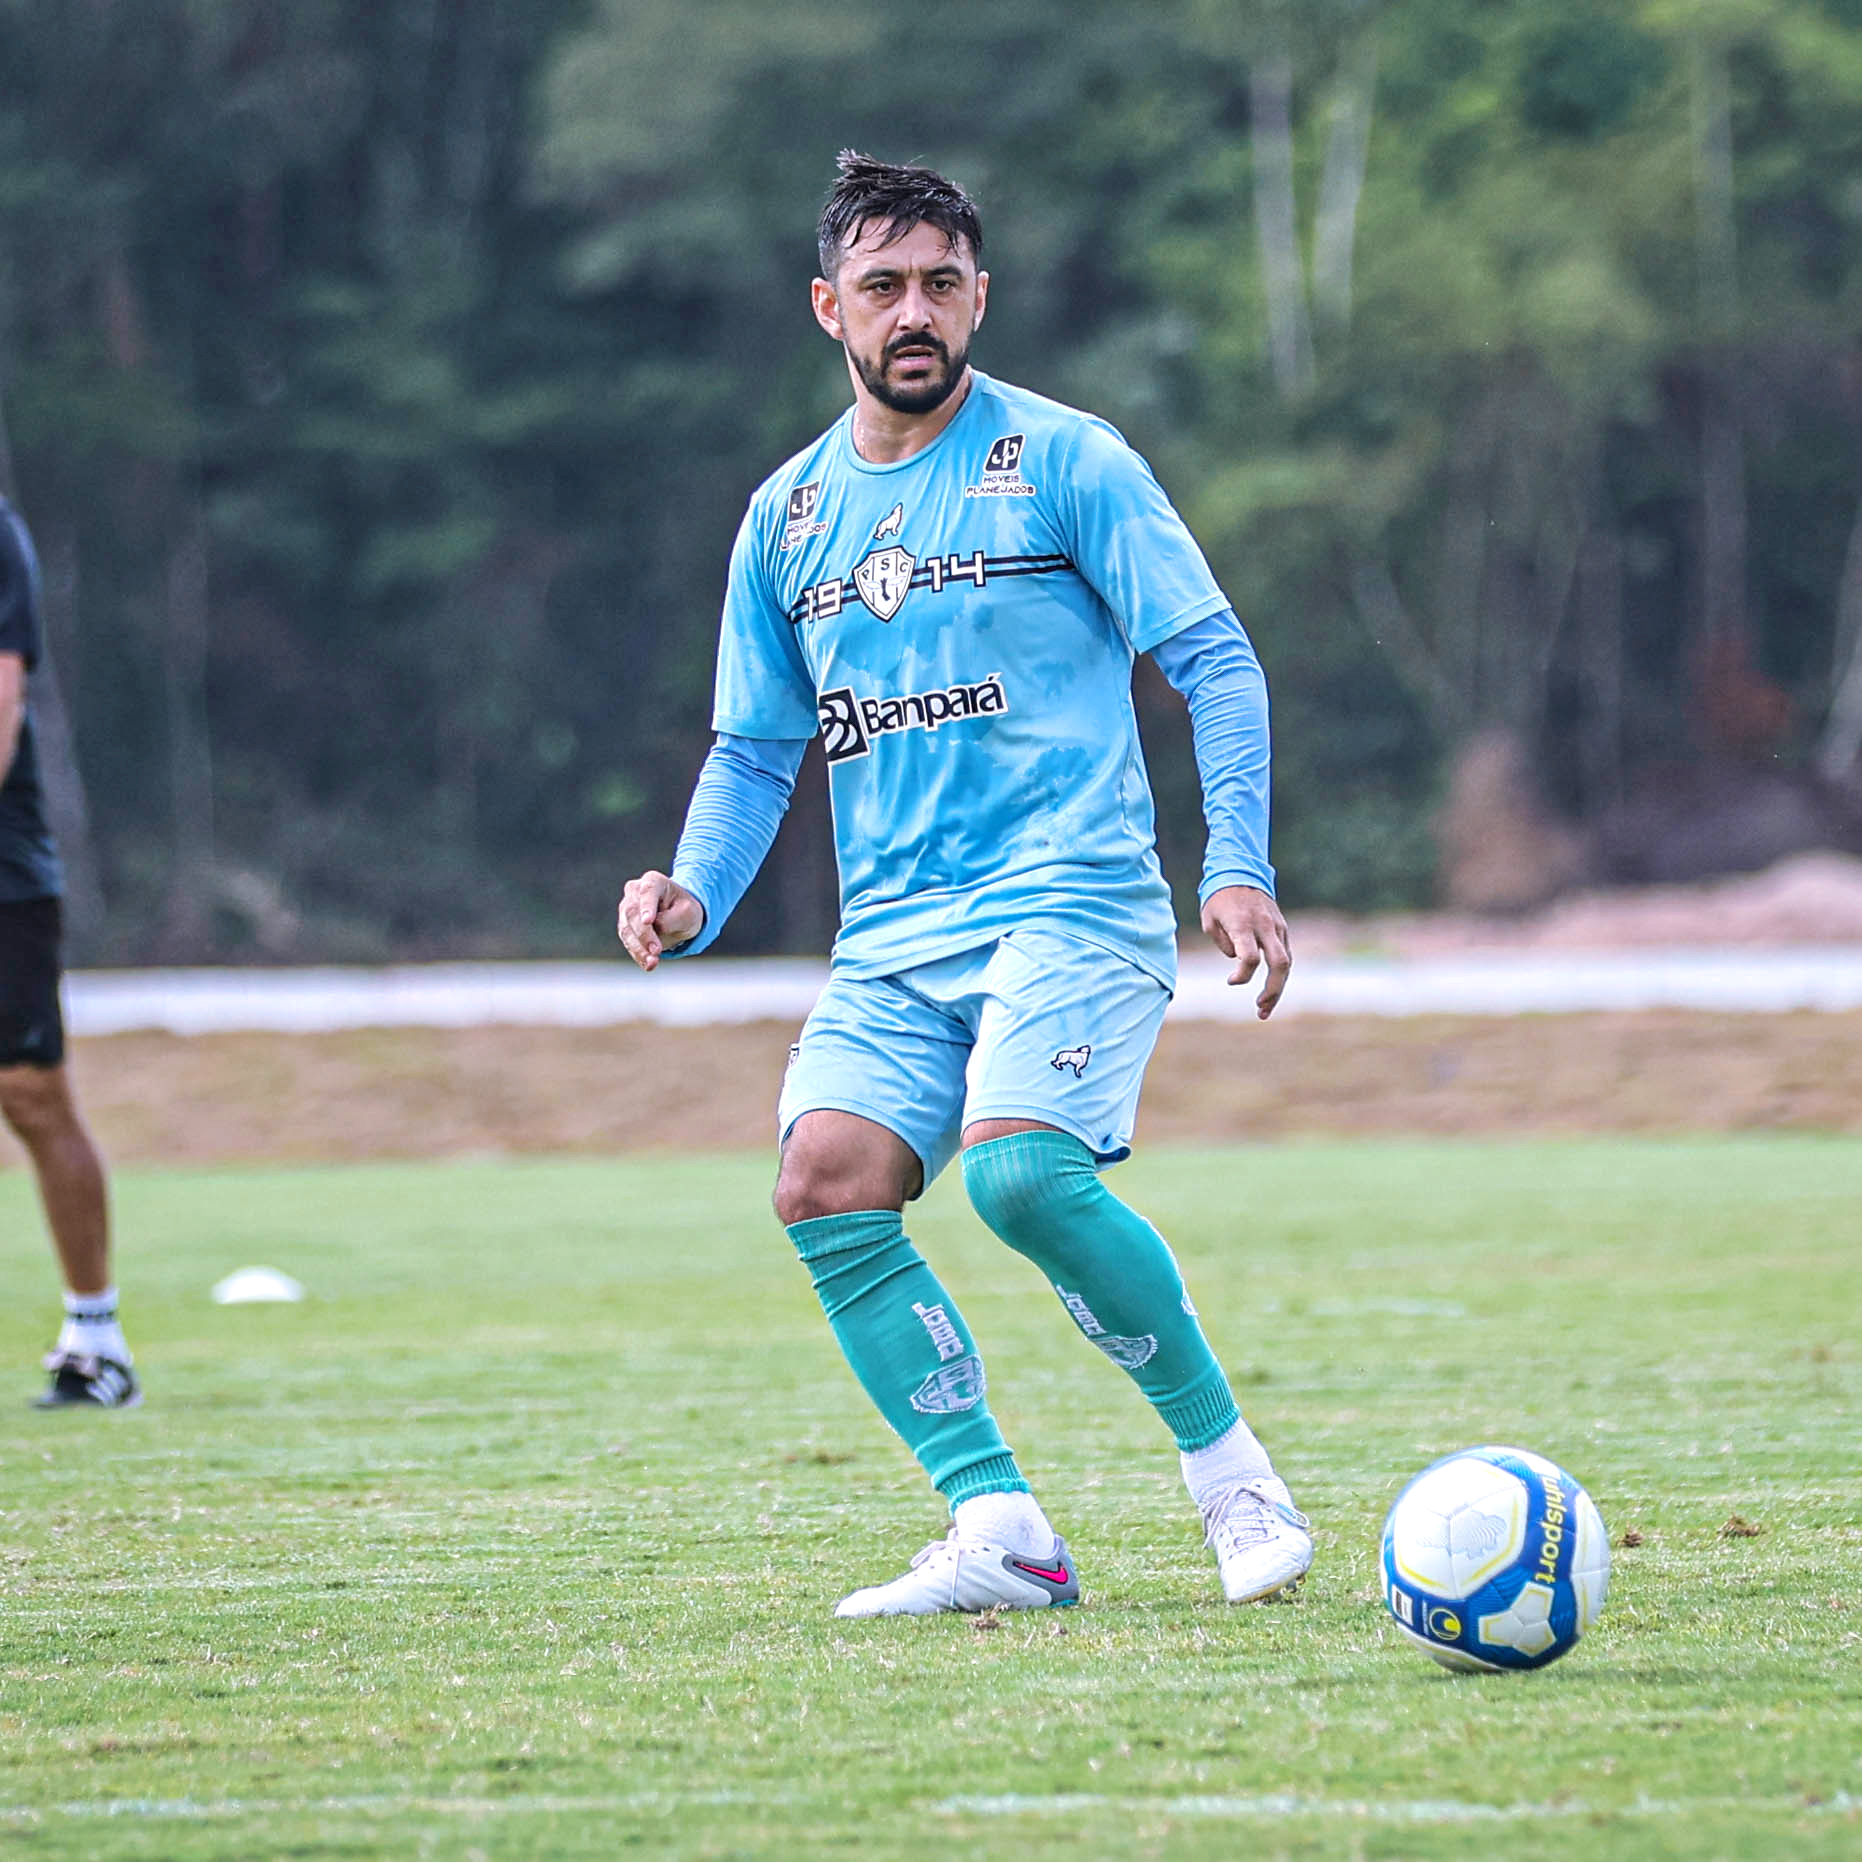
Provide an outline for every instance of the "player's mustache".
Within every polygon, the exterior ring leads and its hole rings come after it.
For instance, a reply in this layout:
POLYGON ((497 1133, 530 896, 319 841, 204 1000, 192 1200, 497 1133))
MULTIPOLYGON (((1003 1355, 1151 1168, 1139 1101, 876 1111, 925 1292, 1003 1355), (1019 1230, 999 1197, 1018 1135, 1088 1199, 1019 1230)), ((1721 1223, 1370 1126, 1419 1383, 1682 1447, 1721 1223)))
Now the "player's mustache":
POLYGON ((882 364, 890 363, 906 350, 930 351, 946 364, 950 361, 949 349, 941 341, 930 333, 904 335, 895 339, 886 346, 882 354, 882 364))

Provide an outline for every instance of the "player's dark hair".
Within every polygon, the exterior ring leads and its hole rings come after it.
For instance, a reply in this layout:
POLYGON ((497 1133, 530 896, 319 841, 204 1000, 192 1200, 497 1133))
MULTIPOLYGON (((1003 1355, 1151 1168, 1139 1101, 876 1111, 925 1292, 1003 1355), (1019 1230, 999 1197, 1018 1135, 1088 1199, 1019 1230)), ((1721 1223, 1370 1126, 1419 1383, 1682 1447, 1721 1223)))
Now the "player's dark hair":
POLYGON ((980 265, 984 241, 976 205, 962 188, 924 165, 886 163, 851 149, 843 149, 836 160, 839 179, 828 196, 818 224, 818 253, 822 277, 833 282, 845 248, 859 238, 862 227, 877 220, 885 227, 885 245, 893 243, 921 224, 933 225, 954 245, 960 238, 967 243, 973 261, 980 265))

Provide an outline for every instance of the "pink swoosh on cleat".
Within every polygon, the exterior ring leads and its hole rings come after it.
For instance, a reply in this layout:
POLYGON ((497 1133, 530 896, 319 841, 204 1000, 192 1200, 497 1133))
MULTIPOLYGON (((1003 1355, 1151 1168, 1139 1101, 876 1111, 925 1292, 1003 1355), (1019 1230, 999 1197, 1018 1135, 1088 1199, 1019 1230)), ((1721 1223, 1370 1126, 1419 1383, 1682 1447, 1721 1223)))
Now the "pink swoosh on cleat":
POLYGON ((1028 1573, 1044 1581, 1063 1587, 1069 1580, 1069 1573, 1064 1564, 1050 1569, 1039 1565, 1011 1557, 1008 1561, 1014 1568, 1028 1573))

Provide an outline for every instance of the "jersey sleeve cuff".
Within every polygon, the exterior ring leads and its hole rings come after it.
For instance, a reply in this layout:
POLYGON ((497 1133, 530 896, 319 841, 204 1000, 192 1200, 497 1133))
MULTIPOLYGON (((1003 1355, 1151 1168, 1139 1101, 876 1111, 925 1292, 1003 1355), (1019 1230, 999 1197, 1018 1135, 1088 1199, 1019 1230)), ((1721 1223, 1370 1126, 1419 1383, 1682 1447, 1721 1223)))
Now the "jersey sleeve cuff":
POLYGON ((809 740, 819 734, 820 720, 813 710, 790 719, 774 720, 766 717, 744 718, 722 712, 713 713, 712 730, 719 735, 762 740, 786 741, 809 740))
POLYGON ((1270 898, 1276 898, 1276 874, 1271 866, 1263 867, 1225 868, 1205 876, 1200 885, 1198 897, 1199 909, 1206 907, 1209 900, 1216 892, 1229 887, 1249 887, 1263 892, 1270 898))
POLYGON ((697 901, 704 913, 704 922, 698 934, 688 942, 662 952, 662 961, 676 960, 700 955, 715 941, 722 928, 709 902, 708 894, 711 890, 708 880, 700 873, 680 871, 676 866, 671 877, 697 901))
POLYGON ((1147 630, 1143 638, 1135 637, 1130 641, 1135 653, 1148 653, 1202 621, 1230 610, 1232 603, 1219 591, 1214 591, 1210 596, 1186 609, 1180 614, 1147 630))

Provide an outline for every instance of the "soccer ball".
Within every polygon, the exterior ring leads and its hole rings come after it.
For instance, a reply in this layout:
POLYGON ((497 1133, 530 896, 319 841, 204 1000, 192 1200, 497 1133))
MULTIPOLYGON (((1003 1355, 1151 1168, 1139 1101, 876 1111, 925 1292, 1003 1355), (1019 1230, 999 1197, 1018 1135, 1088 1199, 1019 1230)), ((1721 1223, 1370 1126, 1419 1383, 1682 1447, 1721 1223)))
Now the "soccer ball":
POLYGON ((1407 1484, 1390 1509, 1383 1531, 1382 1564, 1386 1601, 1400 1631, 1435 1660, 1452 1669, 1483 1672, 1542 1667, 1567 1652, 1603 1610, 1610 1566, 1609 1536, 1594 1504, 1575 1479, 1547 1459, 1516 1447, 1484 1446, 1462 1450, 1430 1465, 1407 1484))

